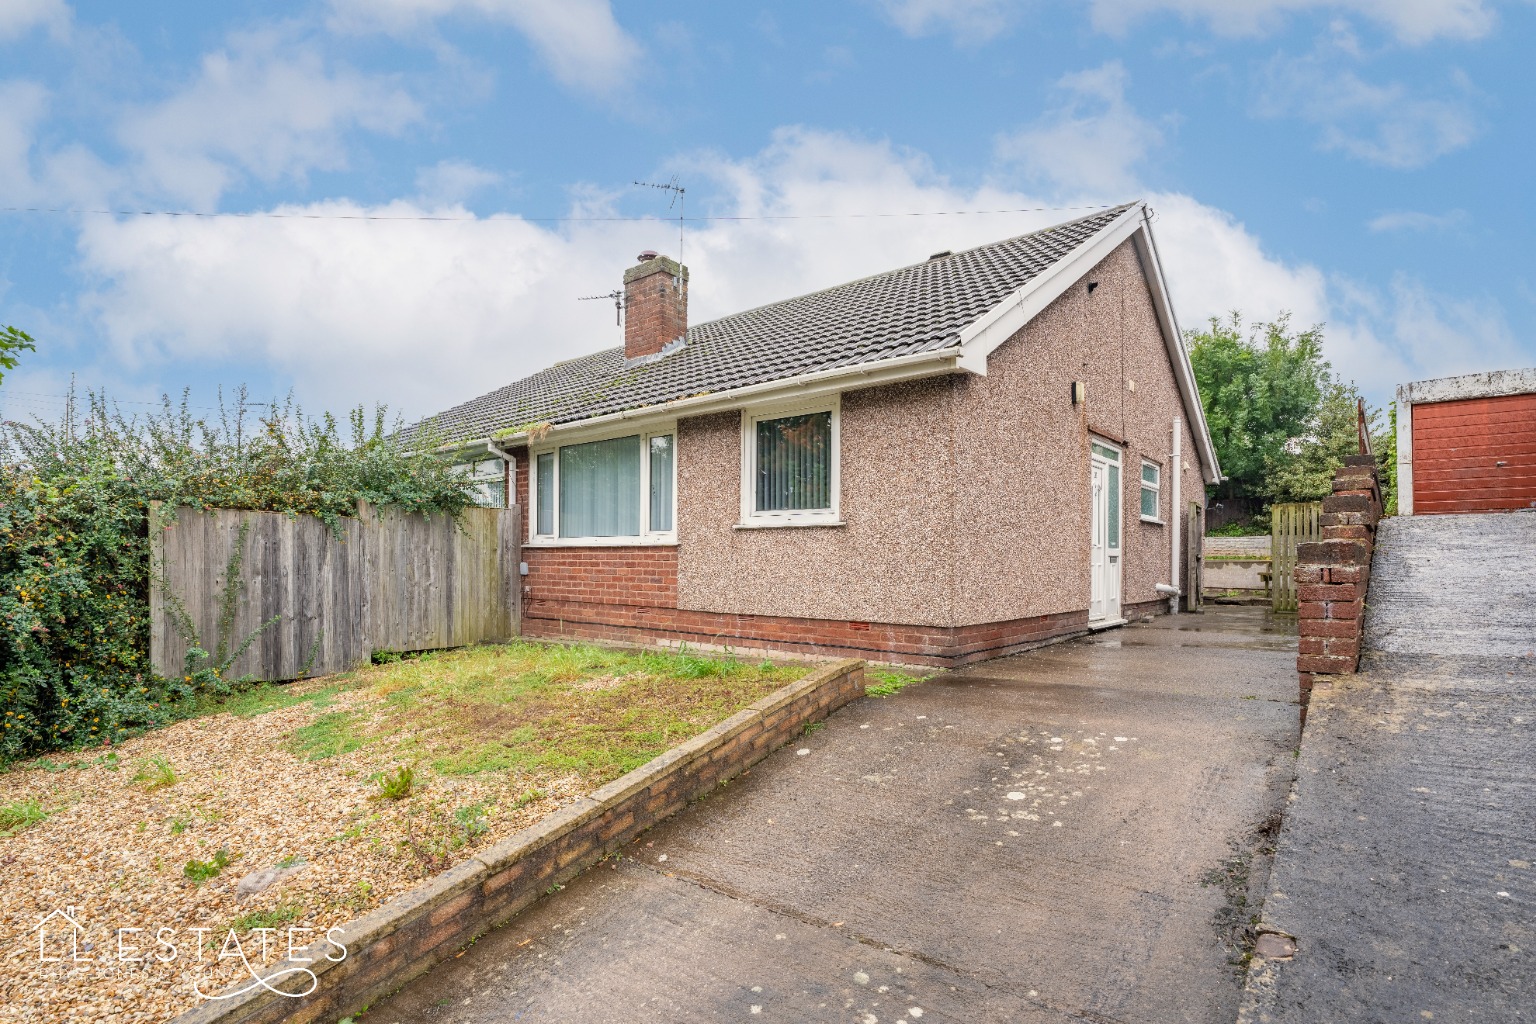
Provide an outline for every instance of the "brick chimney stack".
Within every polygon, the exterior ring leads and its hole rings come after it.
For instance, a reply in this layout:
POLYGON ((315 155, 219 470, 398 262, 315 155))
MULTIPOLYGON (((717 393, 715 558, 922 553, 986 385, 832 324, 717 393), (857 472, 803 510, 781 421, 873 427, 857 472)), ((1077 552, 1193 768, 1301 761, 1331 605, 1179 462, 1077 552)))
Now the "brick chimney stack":
POLYGON ((637 264, 624 273, 625 357, 631 359, 658 354, 665 346, 684 337, 687 329, 687 297, 688 269, 671 258, 647 250, 639 255, 637 264))

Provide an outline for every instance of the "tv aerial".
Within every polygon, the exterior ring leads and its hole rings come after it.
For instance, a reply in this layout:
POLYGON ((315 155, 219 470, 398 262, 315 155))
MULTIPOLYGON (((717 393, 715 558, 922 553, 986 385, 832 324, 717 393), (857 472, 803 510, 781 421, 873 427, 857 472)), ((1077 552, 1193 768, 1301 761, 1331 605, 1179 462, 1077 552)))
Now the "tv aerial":
POLYGON ((598 295, 578 297, 578 301, 610 300, 614 302, 616 313, 616 325, 622 326, 622 320, 624 292, 620 289, 616 289, 609 293, 598 295))
POLYGON ((635 181, 634 186, 645 187, 671 192, 668 209, 677 208, 678 212, 679 234, 678 263, 683 264, 684 233, 686 217, 685 212, 686 189, 680 185, 678 176, 674 175, 668 182, 664 183, 643 182, 635 181))

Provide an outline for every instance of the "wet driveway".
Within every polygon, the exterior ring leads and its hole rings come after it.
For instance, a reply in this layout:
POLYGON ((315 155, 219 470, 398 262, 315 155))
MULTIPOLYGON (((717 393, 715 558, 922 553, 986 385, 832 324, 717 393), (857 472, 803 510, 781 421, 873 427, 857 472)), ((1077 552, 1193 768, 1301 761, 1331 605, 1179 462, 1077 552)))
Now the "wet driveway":
POLYGON ((903 1021, 1233 1021, 1240 996, 1239 945, 1248 876, 1268 873, 1264 856, 1253 857, 1291 782, 1296 731, 1294 638, 1256 609, 1213 608, 1202 614, 1166 617, 936 677, 890 698, 861 698, 709 799, 700 802, 369 1011, 372 1022, 903 1021))

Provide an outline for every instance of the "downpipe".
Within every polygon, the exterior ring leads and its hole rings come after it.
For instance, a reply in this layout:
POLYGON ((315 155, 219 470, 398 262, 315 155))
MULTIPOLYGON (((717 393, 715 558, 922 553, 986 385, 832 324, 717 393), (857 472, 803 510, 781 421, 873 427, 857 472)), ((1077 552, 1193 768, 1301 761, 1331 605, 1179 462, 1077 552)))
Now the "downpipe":
POLYGON ((1172 475, 1170 513, 1170 579, 1176 582, 1169 584, 1155 584, 1156 592, 1169 596, 1169 613, 1176 616, 1179 612, 1179 598, 1183 595, 1178 583, 1181 578, 1180 565, 1182 536, 1181 497, 1182 453, 1182 421, 1178 416, 1173 419, 1170 467, 1172 475))

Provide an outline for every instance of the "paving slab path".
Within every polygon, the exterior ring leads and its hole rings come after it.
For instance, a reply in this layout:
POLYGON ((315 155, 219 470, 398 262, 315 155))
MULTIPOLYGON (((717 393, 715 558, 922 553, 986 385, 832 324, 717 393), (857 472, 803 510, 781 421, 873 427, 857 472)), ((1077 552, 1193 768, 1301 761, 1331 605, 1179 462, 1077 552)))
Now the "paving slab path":
POLYGON ((1293 774, 1296 720, 1293 635, 1260 609, 1225 608, 1155 620, 945 674, 889 698, 863 698, 708 799, 703 800, 369 1011, 368 1023, 780 1021, 1219 1022, 1233 1022, 1241 994, 1242 927, 1250 914, 1245 880, 1264 875, 1265 822, 1274 823, 1293 774))
POLYGON ((1242 1014, 1247 1023, 1536 1021, 1536 512, 1427 516, 1386 519, 1380 525, 1369 590, 1362 672, 1313 694, 1291 799, 1263 913, 1264 925, 1295 937, 1294 958, 1256 960, 1242 1014))

